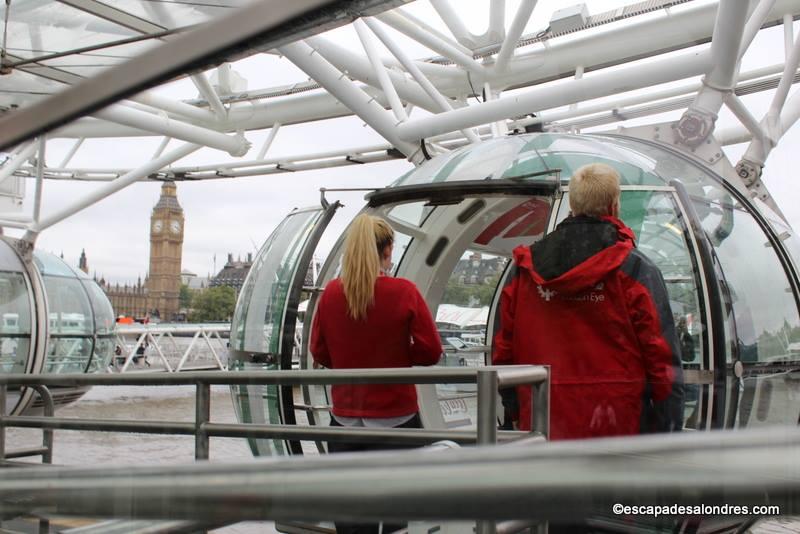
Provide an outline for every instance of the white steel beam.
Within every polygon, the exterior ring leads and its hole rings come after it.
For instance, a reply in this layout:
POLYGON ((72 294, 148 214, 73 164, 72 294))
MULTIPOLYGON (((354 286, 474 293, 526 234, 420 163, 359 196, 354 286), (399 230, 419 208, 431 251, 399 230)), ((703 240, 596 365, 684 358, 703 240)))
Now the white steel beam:
POLYGON ((196 144, 186 144, 131 171, 110 183, 100 187, 76 202, 43 218, 39 221, 32 224, 29 229, 32 233, 38 233, 55 224, 73 215, 83 209, 99 201, 143 178, 169 165, 202 147, 196 144))
MULTIPOLYGON (((512 56, 507 71, 501 75, 491 75, 490 80, 494 90, 525 87, 572 76, 576 65, 583 65, 587 73, 636 59, 651 57, 660 53, 686 47, 688 43, 704 43, 710 38, 715 20, 716 4, 687 4, 684 8, 640 21, 633 21, 625 27, 625 40, 613 32, 588 32, 566 41, 551 40, 546 51, 537 49, 512 56)), ((229 131, 270 128, 275 122, 287 125, 351 115, 351 111, 330 95, 320 91, 303 93, 256 102, 246 109, 229 111, 229 122, 224 126, 229 131)), ((375 87, 379 87, 368 61, 336 45, 317 46, 325 39, 314 38, 308 40, 327 60, 350 75, 375 87), (363 77, 371 77, 367 83, 363 77)), ((92 120, 80 120, 58 131, 62 137, 85 137, 143 135, 142 131, 92 120)), ((401 99, 430 111, 434 110, 432 102, 417 84, 391 70, 389 73, 401 99), (424 104, 414 98, 414 94, 423 100, 424 104)), ((453 97, 473 92, 461 69, 451 69, 456 76, 444 78, 424 70, 444 96, 453 97)), ((800 0, 777 0, 767 18, 769 24, 782 20, 784 14, 800 14, 800 0)), ((472 76, 473 85, 477 88, 478 80, 472 76)), ((431 65, 440 70, 446 68, 440 65, 431 65)))
POLYGON ((490 7, 489 29, 488 27, 487 37, 490 42, 498 42, 505 39, 506 35, 505 24, 505 8, 506 4, 505 0, 491 0, 490 7))
MULTIPOLYGON (((381 86, 369 61, 338 45, 324 38, 315 36, 305 40, 310 45, 326 60, 342 72, 346 72, 351 77, 379 90, 381 86)), ((413 103, 417 106, 430 111, 436 111, 435 104, 418 84, 397 72, 389 71, 387 73, 400 98, 405 101, 413 103)))
POLYGON ((197 73, 199 74, 192 75, 191 78, 195 85, 214 111, 217 120, 222 121, 227 118, 228 111, 222 103, 218 95, 206 77, 204 73, 197 73))
POLYGON ((711 46, 711 56, 712 60, 708 71, 703 79, 704 86, 700 91, 684 117, 693 112, 708 114, 712 117, 708 132, 713 131, 713 124, 727 94, 735 85, 738 71, 739 51, 742 44, 742 35, 747 18, 749 0, 727 0, 719 3, 711 46))
POLYGON ((465 47, 471 50, 475 48, 476 44, 472 35, 466 27, 460 17, 452 7, 448 0, 430 0, 430 3, 458 42, 465 47))
POLYGON ((279 51, 300 69, 313 78, 375 130, 409 158, 417 163, 421 162, 417 155, 419 150, 416 146, 401 139, 397 134, 397 128, 395 122, 381 106, 371 97, 353 83, 346 79, 341 72, 316 54, 314 50, 306 43, 301 41, 279 47, 279 51))
POLYGON ((759 122, 735 94, 731 93, 726 98, 726 104, 728 107, 742 124, 749 132, 753 138, 761 139, 763 140, 766 136, 766 132, 759 122))
POLYGON ((176 115, 180 117, 203 123, 212 123, 218 119, 211 111, 158 95, 150 91, 147 91, 134 96, 128 100, 176 115))
POLYGON ((172 139, 171 137, 164 137, 159 145, 151 159, 154 159, 160 157, 172 139))
POLYGON ((409 121, 397 127, 398 135, 404 140, 415 141, 437 135, 494 121, 594 98, 609 96, 617 93, 684 79, 704 72, 709 68, 710 56, 708 51, 688 53, 638 66, 625 67, 615 71, 599 73, 593 76, 539 88, 530 89, 521 94, 474 106, 454 110, 431 117, 426 117, 409 121))
POLYGON ((0 183, 1 183, 14 174, 38 149, 37 143, 34 140, 29 142, 21 148, 16 153, 12 153, 13 157, 9 158, 1 168, 0 166, 0 183))
POLYGON ((446 42, 416 26, 401 15, 395 12, 387 12, 377 16, 378 19, 400 32, 417 41, 438 53, 443 55, 480 77, 481 84, 486 73, 486 69, 480 64, 470 55, 464 53, 460 50, 446 42))
POLYGON ((259 152, 256 159, 259 160, 263 160, 272 144, 281 126, 281 123, 275 123, 272 127, 259 152))
POLYGON ((783 23, 784 35, 784 52, 786 59, 789 56, 793 47, 794 40, 793 33, 793 16, 786 14, 788 15, 784 15, 783 23))
POLYGON ((516 48, 517 44, 532 13, 538 0, 523 0, 520 4, 510 27, 495 61, 494 69, 498 72, 504 72, 508 67, 508 63, 516 48))
POLYGON ((392 110, 397 120, 401 122, 407 120, 407 116, 402 103, 387 73, 385 65, 382 63, 379 53, 365 24, 362 19, 357 19, 353 24, 364 49, 368 57, 378 79, 381 87, 389 102, 392 110))
POLYGON ((76 141, 65 156, 60 165, 62 168, 67 166, 77 151, 81 146, 86 138, 82 137, 76 141))
MULTIPOLYGON (((405 53, 390 37, 384 29, 375 20, 367 19, 364 21, 390 51, 401 63, 412 76, 423 88, 430 98, 434 100, 439 108, 439 110, 444 112, 452 110, 452 107, 448 101, 417 67, 414 63, 405 53)), ((477 143, 481 141, 474 133, 468 129, 462 129, 462 133, 473 143, 477 143)))
POLYGON ((39 139, 39 142, 37 158, 37 168, 34 201, 33 212, 32 217, 34 224, 38 222, 40 218, 43 187, 43 181, 46 153, 46 136, 42 135, 39 139))
POLYGON ((769 16, 775 4, 775 0, 761 0, 753 11, 744 27, 743 33, 739 47, 738 58, 740 60, 751 44, 756 35, 769 16))
POLYGON ((192 143, 196 143, 227 152, 233 156, 243 156, 249 150, 249 144, 243 136, 231 136, 212 130, 147 113, 134 110, 124 106, 116 104, 94 113, 96 117, 121 124, 186 141, 192 143))
POLYGON ((62 3, 83 11, 97 17, 130 29, 143 34, 158 33, 167 29, 165 27, 155 24, 145 19, 135 16, 128 12, 117 9, 109 5, 93 0, 57 0, 62 3))
POLYGON ((472 54, 471 49, 453 40, 414 15, 401 8, 395 9, 395 12, 399 13, 410 22, 425 31, 435 36, 441 40, 458 49, 465 54, 469 55, 472 54))

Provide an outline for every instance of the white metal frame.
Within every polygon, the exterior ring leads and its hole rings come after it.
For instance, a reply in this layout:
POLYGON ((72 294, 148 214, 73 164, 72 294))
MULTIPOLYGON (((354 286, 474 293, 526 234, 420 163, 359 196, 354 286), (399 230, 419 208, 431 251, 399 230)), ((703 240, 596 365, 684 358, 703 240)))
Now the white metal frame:
MULTIPOLYGON (((0 213, 0 226, 26 229, 30 242, 41 231, 127 185, 159 173, 164 178, 211 179, 263 175, 382 161, 403 155, 416 164, 423 163, 432 147, 439 151, 540 123, 544 129, 575 130, 682 108, 687 110, 677 125, 679 149, 692 150, 693 144, 714 134, 715 119, 723 104, 731 109, 743 127, 716 133, 722 143, 752 140, 736 171, 753 194, 776 207, 759 177, 770 152, 800 116, 800 95, 789 95, 800 61, 800 38, 795 42, 792 21, 800 15, 800 0, 733 0, 714 4, 663 0, 661 9, 650 6, 650 17, 627 19, 622 10, 597 15, 586 28, 576 28, 567 40, 546 31, 524 36, 524 29, 536 8, 536 0, 522 0, 511 22, 504 20, 504 0, 487 1, 488 26, 484 35, 471 34, 449 0, 427 0, 451 35, 401 9, 384 10, 405 2, 351 2, 376 16, 356 20, 354 25, 364 53, 345 48, 317 34, 268 52, 283 55, 311 76, 315 83, 295 88, 258 88, 235 98, 248 106, 227 104, 230 97, 217 92, 202 72, 189 75, 202 96, 202 101, 182 102, 145 91, 49 133, 47 138, 76 138, 76 142, 57 168, 45 164, 45 141, 20 146, 0 170, 0 180, 12 176, 37 178, 33 214, 0 213), (266 157, 282 126, 355 114, 387 140, 387 144, 276 158, 266 157), (163 138, 151 161, 136 169, 68 167, 87 138, 155 135, 163 138), (42 213, 40 198, 44 178, 111 181, 110 185, 56 213, 42 213), (784 26, 785 60, 782 64, 740 74, 739 62, 761 28, 779 24, 784 26), (759 119, 735 92, 745 84, 763 91, 777 84, 770 109, 759 119), (180 166, 180 159, 202 147, 216 148, 235 158, 203 166, 180 166), (414 59, 396 42, 389 28, 417 41, 442 57, 414 59), (270 130, 254 159, 240 159, 250 150, 249 131, 270 130), (658 86, 703 75, 703 80, 667 89, 658 86), (617 31, 595 31, 609 21, 618 21, 617 31), (184 141, 180 148, 164 153, 171 139, 184 141), (427 116, 410 116, 413 107, 427 110, 427 116), (391 57, 383 56, 375 37, 391 52, 391 57), (616 95, 615 100, 596 103, 586 101, 616 95), (481 91, 486 101, 466 100, 481 91), (37 153, 38 167, 25 162, 37 153), (627 94, 634 89, 648 89, 647 94, 627 94), (701 124, 701 136, 691 133, 701 124), (780 72, 780 79, 766 78, 780 72)), ((137 60, 102 74, 93 84, 112 83, 113 87, 93 88, 99 99, 131 82, 131 70, 152 66, 150 62, 167 57, 178 63, 190 57, 187 43, 224 44, 217 34, 221 28, 247 21, 247 32, 259 32, 252 7, 172 40, 137 60)), ((162 33, 165 26, 91 0, 61 0, 68 5, 146 35, 162 33)), ((42 120, 34 109, 21 111, 18 118, 42 120)), ((57 79, 73 84, 78 78, 64 70, 57 79)), ((228 78, 230 65, 225 62, 218 71, 221 82, 228 78)), ((31 71, 53 78, 46 63, 31 71)), ((168 20, 162 8, 154 20, 168 20)))

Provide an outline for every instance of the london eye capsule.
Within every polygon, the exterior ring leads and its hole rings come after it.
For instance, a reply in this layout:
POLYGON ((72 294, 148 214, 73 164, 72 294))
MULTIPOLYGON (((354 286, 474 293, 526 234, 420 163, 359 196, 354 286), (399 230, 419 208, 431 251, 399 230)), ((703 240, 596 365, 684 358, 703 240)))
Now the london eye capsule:
MULTIPOLYGON (((10 374, 73 373, 91 372, 106 369, 113 354, 114 342, 114 315, 110 302, 98 284, 81 271, 72 268, 59 258, 49 253, 37 250, 27 254, 18 253, 17 240, 4 238, 0 240, 0 349, 0 372, 10 374)), ((41 407, 39 396, 31 388, 10 388, 6 404, 9 413, 16 414, 34 411, 41 407)), ((85 388, 63 388, 51 388, 54 403, 61 405, 75 401, 86 392, 85 388)))
MULTIPOLYGON (((539 133, 492 139, 440 155, 413 169, 386 188, 367 195, 365 211, 385 218, 396 231, 393 274, 416 282, 436 318, 446 351, 440 365, 485 365, 489 360, 500 287, 509 273, 509 259, 513 247, 539 240, 568 215, 569 176, 583 164, 601 162, 612 165, 621 175, 621 219, 634 230, 638 247, 660 267, 667 285, 673 316, 680 332, 686 392, 684 429, 703 430, 777 424, 796 425, 800 416, 800 330, 797 238, 782 217, 758 199, 749 197, 724 156, 703 160, 658 142, 627 135, 582 135, 539 133)), ((317 296, 326 283, 337 275, 343 247, 343 238, 332 248, 313 287, 302 287, 318 239, 338 205, 326 205, 292 212, 271 235, 260 252, 242 289, 231 328, 231 369, 288 369, 298 362, 301 368, 311 368, 307 347, 317 296), (309 298, 302 326, 297 320, 299 304, 309 298)), ((309 386, 296 393, 291 388, 244 386, 233 388, 238 417, 244 422, 328 424, 330 397, 325 387, 309 386)), ((476 391, 462 385, 418 386, 422 419, 427 428, 473 427, 476 419, 476 391)), ((253 440, 253 453, 263 455, 302 451, 301 443, 276 440, 253 440)))

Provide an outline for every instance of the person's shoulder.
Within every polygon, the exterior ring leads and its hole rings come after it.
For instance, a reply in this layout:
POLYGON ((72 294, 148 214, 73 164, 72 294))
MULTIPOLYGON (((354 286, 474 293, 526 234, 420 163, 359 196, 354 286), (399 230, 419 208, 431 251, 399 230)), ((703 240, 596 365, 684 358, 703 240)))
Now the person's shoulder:
POLYGON ((626 259, 625 264, 636 264, 640 269, 642 268, 652 270, 658 270, 658 268, 654 262, 644 253, 637 248, 632 248, 629 253, 626 259))
POLYGON ((382 276, 378 278, 380 284, 392 291, 404 293, 415 293, 419 291, 415 283, 410 280, 404 278, 387 276, 382 276))

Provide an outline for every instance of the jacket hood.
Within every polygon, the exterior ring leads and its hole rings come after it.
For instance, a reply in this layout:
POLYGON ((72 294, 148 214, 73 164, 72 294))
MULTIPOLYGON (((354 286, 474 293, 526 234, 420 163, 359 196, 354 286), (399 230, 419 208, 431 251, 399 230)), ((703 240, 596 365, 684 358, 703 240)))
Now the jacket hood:
POLYGON ((513 252, 514 260, 519 269, 527 270, 537 284, 546 288, 569 294, 579 293, 594 287, 612 271, 620 267, 635 246, 635 238, 632 230, 617 218, 609 216, 598 218, 583 216, 566 218, 555 231, 530 247, 517 247, 513 252))

